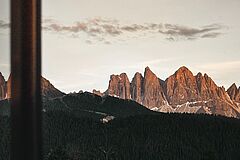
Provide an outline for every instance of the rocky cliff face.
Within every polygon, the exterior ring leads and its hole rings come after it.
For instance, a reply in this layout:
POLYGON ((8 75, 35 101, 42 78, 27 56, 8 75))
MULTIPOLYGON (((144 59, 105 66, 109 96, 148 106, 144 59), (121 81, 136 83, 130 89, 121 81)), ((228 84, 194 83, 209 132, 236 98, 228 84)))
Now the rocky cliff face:
POLYGON ((11 81, 12 77, 11 79, 11 73, 7 81, 7 89, 6 98, 9 99, 11 98, 11 81))
POLYGON ((131 87, 131 95, 132 99, 141 104, 142 104, 143 100, 143 93, 144 95, 143 89, 144 79, 141 73, 137 72, 134 76, 133 80, 132 78, 131 87))
POLYGON ((129 99, 131 98, 130 89, 130 83, 127 75, 125 74, 127 73, 123 73, 119 75, 111 75, 110 78, 108 90, 106 92, 107 95, 115 96, 123 99, 129 99))
POLYGON ((176 72, 164 81, 159 79, 150 69, 151 68, 147 67, 144 72, 144 76, 137 72, 133 78, 131 83, 129 83, 128 79, 126 74, 116 75, 112 75, 109 82, 109 88, 105 93, 108 95, 116 95, 120 98, 127 99, 131 99, 145 106, 150 109, 163 112, 175 112, 200 113, 217 114, 232 117, 240 117, 240 104, 239 100, 240 90, 234 85, 229 88, 227 92, 226 92, 224 87, 218 87, 215 83, 207 74, 203 74, 199 73, 194 76, 192 72, 188 68, 184 67, 179 68, 176 72))
POLYGON ((227 92, 232 100, 236 102, 240 103, 240 86, 238 89, 235 83, 233 84, 232 84, 228 90, 227 91, 227 92))
POLYGON ((110 77, 109 86, 106 92, 104 92, 108 95, 112 96, 116 96, 123 99, 131 99, 141 104, 142 104, 150 109, 155 107, 159 107, 165 104, 166 103, 166 99, 163 92, 162 86, 161 86, 159 78, 151 71, 149 67, 147 67, 144 73, 144 77, 139 73, 137 72, 132 80, 131 84, 126 74, 124 73, 123 73, 119 75, 111 75, 110 77))
POLYGON ((197 85, 195 78, 191 71, 189 70, 185 67, 181 67, 180 69, 176 71, 173 75, 168 78, 167 79, 165 82, 166 96, 170 105, 176 106, 176 105, 185 103, 189 101, 196 101, 199 99, 197 85))
POLYGON ((41 82, 42 92, 42 96, 46 98, 53 98, 60 97, 64 95, 65 95, 65 94, 53 86, 50 82, 51 81, 49 81, 43 77, 42 76, 41 82))
POLYGON ((190 70, 185 67, 181 67, 175 74, 169 77, 165 82, 166 96, 170 105, 175 108, 180 106, 180 108, 184 105, 190 103, 189 107, 195 107, 197 112, 201 109, 201 110, 205 110, 205 113, 209 113, 222 115, 232 117, 230 116, 236 117, 239 115, 238 110, 232 101, 229 97, 224 87, 218 87, 212 79, 206 74, 203 75, 199 72, 195 77, 190 70))
POLYGON ((235 109, 236 106, 229 97, 224 87, 218 87, 211 78, 207 75, 202 76, 198 74, 196 77, 196 79, 198 83, 199 94, 201 98, 201 100, 206 102, 206 104, 205 105, 210 109, 212 113, 227 116, 231 116, 235 117, 239 114, 238 111, 239 111, 236 107, 235 109))
POLYGON ((160 84, 160 79, 151 71, 149 67, 148 66, 145 70, 144 74, 143 85, 143 97, 142 104, 146 106, 151 109, 151 108, 158 107, 159 107, 165 104, 166 103, 166 99, 164 94, 162 86, 160 84))
POLYGON ((0 71, 0 100, 2 100, 6 98, 6 82, 4 77, 0 71))

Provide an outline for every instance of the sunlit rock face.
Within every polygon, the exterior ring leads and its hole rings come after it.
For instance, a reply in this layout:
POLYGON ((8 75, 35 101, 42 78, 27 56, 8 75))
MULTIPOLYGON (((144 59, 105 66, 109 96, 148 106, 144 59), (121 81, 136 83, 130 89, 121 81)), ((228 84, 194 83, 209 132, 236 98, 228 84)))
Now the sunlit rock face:
POLYGON ((7 91, 6 98, 9 99, 11 98, 11 84, 12 86, 11 82, 12 80, 12 76, 11 73, 7 81, 7 91))
POLYGON ((174 75, 170 76, 165 82, 166 96, 170 105, 174 107, 178 107, 177 110, 187 103, 191 107, 199 107, 199 110, 195 110, 193 113, 202 111, 201 112, 205 111, 204 113, 216 114, 226 116, 233 117, 237 117, 240 111, 236 110, 236 106, 229 97, 224 87, 218 87, 212 79, 206 74, 203 75, 199 72, 195 77, 189 69, 185 67, 181 67, 180 69, 176 71, 174 75))
POLYGON ((189 101, 197 101, 199 98, 198 92, 197 85, 195 78, 192 72, 185 67, 182 67, 179 69, 165 81, 166 94, 168 101, 170 105, 176 105, 185 103, 189 101))
POLYGON ((109 86, 107 90, 103 95, 107 95, 116 96, 123 99, 131 99, 155 111, 166 112, 195 113, 199 113, 216 114, 231 117, 240 117, 240 89, 233 85, 226 92, 224 87, 217 86, 215 82, 206 74, 198 73, 197 75, 193 75, 193 74, 187 67, 183 66, 178 69, 174 74, 170 76, 164 81, 160 79, 151 71, 149 67, 145 67, 144 77, 141 73, 137 72, 130 83, 126 74, 124 72, 120 75, 113 75, 110 77, 109 86))
POLYGON ((158 107, 159 107, 165 104, 166 100, 163 90, 163 89, 160 83, 160 79, 151 71, 149 67, 145 68, 143 83, 143 97, 142 104, 146 106, 151 109, 151 108, 158 107))
POLYGON ((141 104, 142 104, 143 98, 143 87, 144 79, 141 73, 137 72, 134 76, 133 80, 132 78, 131 87, 131 95, 132 99, 141 104))
POLYGON ((130 83, 127 75, 125 74, 127 73, 123 73, 119 75, 111 75, 110 78, 109 84, 108 88, 106 92, 107 95, 114 96, 124 99, 129 99, 131 98, 130 89, 130 83))
POLYGON ((151 71, 149 67, 146 67, 144 74, 144 78, 140 73, 136 73, 130 84, 128 77, 125 73, 123 73, 119 75, 111 75, 109 83, 109 87, 105 93, 108 95, 112 96, 116 96, 123 99, 131 99, 145 106, 150 109, 155 107, 159 107, 163 105, 166 101, 160 81, 158 77, 151 71))
POLYGON ((6 98, 6 88, 7 90, 6 86, 6 82, 4 77, 0 71, 0 100, 2 100, 6 98))
POLYGON ((238 89, 235 83, 233 84, 232 84, 228 90, 227 91, 227 92, 232 100, 237 102, 240 103, 240 86, 238 89))

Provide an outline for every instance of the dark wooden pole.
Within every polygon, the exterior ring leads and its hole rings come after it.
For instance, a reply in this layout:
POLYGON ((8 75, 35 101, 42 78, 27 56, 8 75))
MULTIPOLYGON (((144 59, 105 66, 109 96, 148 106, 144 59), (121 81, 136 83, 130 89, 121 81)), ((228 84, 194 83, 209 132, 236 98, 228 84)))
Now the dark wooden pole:
POLYGON ((41 151, 42 136, 41 127, 41 86, 41 46, 41 0, 11 0, 11 80, 12 78, 11 87, 11 128, 11 137, 12 135, 11 144, 11 160, 42 160, 41 151))

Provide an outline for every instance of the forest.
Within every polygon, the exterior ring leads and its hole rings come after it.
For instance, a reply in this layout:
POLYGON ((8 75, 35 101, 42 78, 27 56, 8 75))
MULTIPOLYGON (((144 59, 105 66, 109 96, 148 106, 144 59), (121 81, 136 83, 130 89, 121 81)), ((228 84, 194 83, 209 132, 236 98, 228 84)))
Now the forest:
MULTIPOLYGON (((199 160, 240 160, 240 123, 239 119, 229 118, 219 116, 199 114, 158 113, 147 111, 137 104, 130 101, 122 100, 115 98, 107 98, 104 100, 98 97, 86 93, 81 95, 72 95, 68 96, 63 99, 56 99, 51 101, 45 102, 43 116, 43 154, 44 160, 167 160, 190 160, 194 159, 199 160), (101 111, 116 118, 107 123, 103 123, 100 119, 105 115, 97 113, 101 111), (98 112, 86 112, 86 109, 93 110, 98 112), (116 109, 123 106, 127 107, 120 110, 116 109), (114 103, 115 109, 110 108, 114 103)), ((10 140, 11 136, 10 129, 10 116, 0 111, 0 160, 9 160, 10 140)))

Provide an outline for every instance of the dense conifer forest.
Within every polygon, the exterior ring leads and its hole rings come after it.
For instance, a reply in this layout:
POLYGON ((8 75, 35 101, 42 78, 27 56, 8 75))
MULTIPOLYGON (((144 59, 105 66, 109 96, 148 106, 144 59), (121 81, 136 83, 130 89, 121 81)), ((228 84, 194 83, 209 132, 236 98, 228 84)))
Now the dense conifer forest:
MULTIPOLYGON (((219 116, 215 116, 196 114, 169 114, 157 113, 146 110, 136 103, 109 97, 103 101, 100 97, 94 96, 88 94, 74 95, 67 96, 63 99, 56 99, 51 101, 45 102, 43 116, 43 154, 44 160, 162 160, 188 160, 227 160, 240 160, 240 120, 232 118, 227 118, 219 116), (100 119, 106 116, 98 113, 103 112, 116 118, 104 124, 100 119), (108 107, 114 105, 114 109, 124 105, 126 107, 119 111, 108 107), (85 112, 87 109, 96 112, 85 112)), ((0 160, 9 160, 10 132, 10 117, 6 113, 6 103, 5 105, 4 112, 0 112, 0 160)))

